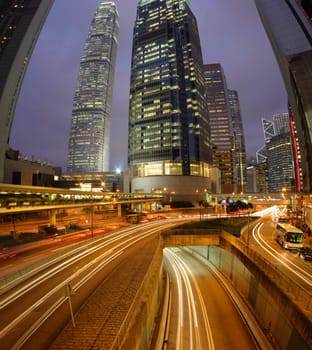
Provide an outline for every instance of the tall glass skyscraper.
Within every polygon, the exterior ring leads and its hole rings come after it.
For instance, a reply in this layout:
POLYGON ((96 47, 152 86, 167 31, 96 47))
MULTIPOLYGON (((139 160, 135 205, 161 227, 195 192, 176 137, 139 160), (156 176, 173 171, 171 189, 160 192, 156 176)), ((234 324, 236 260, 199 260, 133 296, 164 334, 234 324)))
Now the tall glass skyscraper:
POLYGON ((273 115, 273 122, 274 134, 269 137, 268 134, 266 139, 268 174, 268 188, 269 192, 281 192, 284 187, 289 192, 293 192, 295 183, 294 179, 295 175, 294 162, 291 131, 289 121, 289 113, 281 113, 279 114, 273 115))
POLYGON ((209 120, 211 136, 211 140, 214 145, 213 158, 213 165, 221 170, 221 187, 223 193, 231 193, 235 191, 234 184, 234 163, 232 119, 227 86, 226 80, 222 66, 218 64, 204 64, 204 70, 207 92, 207 96, 209 116, 209 120))
POLYGON ((312 192, 312 19, 312 14, 311 1, 285 0, 255 0, 256 5, 275 54, 282 74, 289 99, 291 123, 294 123, 293 128, 293 139, 295 144, 294 151, 296 168, 296 190, 300 192, 312 192))
POLYGON ((236 193, 243 192, 247 191, 247 167, 246 152, 244 131, 240 108, 239 97, 237 91, 233 90, 228 90, 228 95, 231 114, 233 137, 233 150, 234 154, 233 158, 234 164, 233 168, 234 178, 234 190, 236 193))
POLYGON ((73 105, 71 126, 68 150, 67 169, 68 173, 81 173, 109 172, 110 133, 113 87, 116 58, 119 27, 119 17, 116 5, 112 2, 103 2, 99 6, 91 23, 81 60, 79 73, 76 87, 73 105))
POLYGON ((17 101, 25 73, 33 50, 47 16, 55 0, 0 0, 0 97, 0 183, 3 182, 3 176, 5 153, 8 148, 11 129, 17 101))
POLYGON ((196 20, 191 10, 189 0, 139 0, 134 30, 131 75, 129 122, 128 162, 132 177, 132 191, 142 191, 147 192, 164 189, 172 194, 195 192, 195 187, 200 191, 209 187, 209 172, 211 160, 211 150, 206 102, 206 95, 201 47, 196 20))

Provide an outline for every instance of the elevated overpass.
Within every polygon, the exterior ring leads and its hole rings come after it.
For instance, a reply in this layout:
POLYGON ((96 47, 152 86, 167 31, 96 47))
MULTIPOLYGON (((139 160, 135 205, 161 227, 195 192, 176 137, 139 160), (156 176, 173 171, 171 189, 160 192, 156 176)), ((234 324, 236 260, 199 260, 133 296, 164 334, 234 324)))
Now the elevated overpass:
MULTIPOLYGON (((4 184, 0 184, 0 213, 9 213, 5 210, 9 208, 11 213, 26 211, 40 211, 49 208, 56 210, 63 208, 83 207, 100 205, 121 204, 130 204, 133 209, 136 204, 141 204, 141 208, 148 211, 151 203, 160 203, 164 201, 164 194, 158 193, 135 193, 105 192, 97 190, 82 190, 78 189, 74 190, 50 187, 28 186, 4 184)), ((256 211, 275 205, 289 205, 293 207, 301 207, 312 203, 312 195, 299 195, 295 193, 238 193, 218 194, 203 192, 204 202, 216 207, 228 204, 231 201, 235 201, 239 200, 251 203, 256 211)))
POLYGON ((127 206, 130 210, 134 210, 137 205, 147 211, 151 211, 151 207, 155 207, 163 201, 163 197, 157 194, 131 194, 115 192, 86 191, 30 186, 24 186, 4 184, 0 184, 0 215, 9 215, 33 212, 48 211, 49 215, 49 225, 56 225, 57 212, 63 210, 77 208, 90 208, 92 212, 96 208, 107 208, 113 206, 117 208, 117 215, 122 217, 122 206, 127 206))

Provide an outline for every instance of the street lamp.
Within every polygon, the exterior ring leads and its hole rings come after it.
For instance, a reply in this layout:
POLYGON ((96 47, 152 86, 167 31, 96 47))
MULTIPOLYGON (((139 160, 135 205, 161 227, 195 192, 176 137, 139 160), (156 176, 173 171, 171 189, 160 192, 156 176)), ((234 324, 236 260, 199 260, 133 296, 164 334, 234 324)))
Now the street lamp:
POLYGON ((248 209, 248 221, 247 236, 247 246, 249 247, 250 231, 250 209, 248 209))
MULTIPOLYGON (((91 236, 93 239, 93 205, 91 204, 91 221, 90 219, 91 223, 90 221, 91 227, 91 236)), ((91 203, 93 202, 93 187, 91 182, 91 203)))

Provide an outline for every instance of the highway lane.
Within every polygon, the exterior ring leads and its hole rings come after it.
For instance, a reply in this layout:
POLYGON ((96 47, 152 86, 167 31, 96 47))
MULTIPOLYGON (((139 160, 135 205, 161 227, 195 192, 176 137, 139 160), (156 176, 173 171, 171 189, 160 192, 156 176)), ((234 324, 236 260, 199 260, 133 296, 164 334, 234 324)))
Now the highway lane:
MULTIPOLYGON (((0 253, 0 278, 18 271, 54 254, 59 250, 76 245, 77 243, 85 241, 91 238, 91 234, 90 230, 84 230, 78 232, 44 238, 44 239, 28 243, 18 245, 4 249, 0 253)), ((121 227, 117 225, 109 227, 102 225, 105 227, 94 229, 92 234, 95 236, 106 234, 121 227)))
POLYGON ((169 312, 170 316, 169 321, 168 337, 165 343, 165 349, 170 350, 215 350, 231 349, 245 350, 256 349, 258 348, 250 331, 240 313, 233 303, 232 299, 221 285, 215 275, 208 269, 206 265, 184 250, 177 248, 166 249, 164 250, 165 266, 169 273, 171 284, 171 302, 169 312))
MULTIPOLYGON (((39 332, 34 328, 43 329, 40 322, 49 319, 46 323, 51 324, 50 319, 55 319, 55 314, 62 310, 66 320, 70 317, 68 287, 73 299, 74 309, 79 307, 78 297, 83 301, 83 294, 87 296, 90 291, 86 291, 86 284, 92 283, 91 291, 96 287, 96 283, 113 271, 113 266, 118 264, 125 257, 125 253, 129 248, 133 247, 146 238, 149 232, 153 236, 157 235, 157 229, 163 229, 168 223, 168 219, 140 225, 107 234, 103 237, 97 237, 85 246, 79 259, 75 260, 72 255, 66 257, 65 268, 61 271, 61 259, 50 266, 46 266, 47 271, 40 271, 41 280, 33 276, 28 282, 35 281, 23 290, 20 285, 10 291, 10 298, 6 298, 6 303, 12 307, 10 310, 4 302, 4 294, 0 296, 0 344, 5 344, 6 339, 12 348, 20 349, 22 341, 29 342, 28 338, 32 338, 32 333, 29 333, 29 324, 33 324, 34 331, 39 332), (17 341, 16 328, 20 333, 19 341, 17 341)), ((190 301, 186 304, 188 309, 194 316, 192 322, 200 327, 204 323, 205 332, 196 331, 191 337, 194 349, 199 349, 196 344, 205 344, 204 349, 210 349, 211 343, 207 337, 201 340, 202 333, 207 334, 210 322, 209 312, 205 315, 196 315, 196 305, 203 303, 208 305, 211 298, 203 295, 195 303, 190 301)), ((227 323, 227 311, 220 312, 225 318, 224 322, 227 327, 223 331, 221 319, 219 325, 210 327, 219 336, 213 335, 213 343, 222 344, 229 338, 228 333, 232 326, 227 323)), ((186 282, 187 268, 186 268, 179 282, 188 284, 188 295, 199 294, 195 286, 195 293, 191 292, 192 279, 186 282)), ((188 349, 190 337, 182 342, 184 349, 188 349)), ((182 336, 191 332, 185 331, 184 326, 180 330, 180 340, 182 336)), ((204 291, 210 289, 215 290, 212 283, 203 287, 204 291)), ((249 244, 255 246, 256 233, 249 244)), ((303 261, 289 253, 291 257, 305 265, 303 261)), ((190 320, 188 318, 181 323, 185 326, 190 320)), ((81 253, 77 246, 76 255, 81 253)), ((270 232, 266 226, 263 232, 270 232)), ((216 289, 215 294, 219 296, 220 292, 216 289)), ((209 309, 214 310, 214 302, 209 309)), ((257 247, 263 252, 263 247, 257 247)), ((61 323, 54 320, 55 324, 61 323)), ((218 314, 218 310, 212 314, 218 314)), ((172 315, 173 320, 177 317, 172 315)), ((217 350, 223 347, 216 347, 217 350)), ((65 321, 60 321, 64 325, 65 321)))
MULTIPOLYGON (((89 241, 85 244, 72 249, 63 256, 52 261, 34 275, 1 295, 0 300, 0 344, 5 349, 18 349, 28 342, 38 330, 44 328, 51 338, 55 337, 58 328, 50 329, 48 320, 55 318, 55 314, 67 304, 71 299, 75 299, 74 310, 78 308, 85 299, 105 277, 109 273, 107 267, 116 266, 130 248, 145 240, 159 235, 160 230, 165 229, 182 222, 182 220, 166 220, 166 222, 154 222, 126 228, 89 241)), ((58 322, 61 329, 68 320, 70 313, 69 305, 66 305, 67 310, 63 314, 58 322)))
POLYGON ((253 243, 252 248, 259 252, 269 261, 280 269, 284 274, 290 278, 293 283, 297 283, 305 290, 312 295, 312 263, 301 260, 296 251, 291 251, 284 249, 278 244, 274 238, 275 224, 269 219, 264 219, 263 221, 255 226, 252 231, 253 243))
MULTIPOLYGON (((249 238, 243 237, 244 241, 248 244, 251 258, 255 261, 257 265, 267 273, 278 285, 307 317, 309 319, 311 319, 312 306, 311 302, 312 292, 312 262, 305 261, 299 257, 297 251, 284 249, 274 240, 274 234, 276 223, 272 222, 271 218, 265 217, 250 229, 249 238), (257 253, 254 256, 253 251, 257 253)), ((248 234, 245 230, 244 235, 248 234)))

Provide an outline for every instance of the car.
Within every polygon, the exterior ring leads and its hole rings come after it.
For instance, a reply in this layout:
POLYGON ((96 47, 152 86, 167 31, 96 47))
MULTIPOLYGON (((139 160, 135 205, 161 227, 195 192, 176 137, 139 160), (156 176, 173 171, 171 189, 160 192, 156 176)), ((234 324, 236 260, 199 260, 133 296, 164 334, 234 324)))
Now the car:
POLYGON ((310 261, 312 261, 312 247, 304 247, 299 250, 299 256, 305 260, 310 261))

